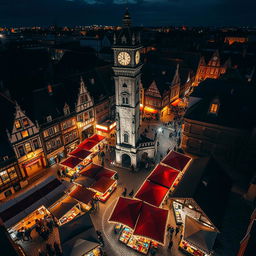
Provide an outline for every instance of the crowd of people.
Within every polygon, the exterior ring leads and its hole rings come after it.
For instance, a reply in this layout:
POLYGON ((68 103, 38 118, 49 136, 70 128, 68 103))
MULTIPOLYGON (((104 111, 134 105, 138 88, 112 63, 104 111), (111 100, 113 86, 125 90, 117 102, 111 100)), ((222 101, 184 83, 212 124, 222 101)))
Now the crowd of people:
POLYGON ((45 250, 43 250, 39 249, 38 252, 38 256, 59 256, 63 255, 59 245, 57 242, 54 242, 53 246, 49 243, 46 244, 45 250))

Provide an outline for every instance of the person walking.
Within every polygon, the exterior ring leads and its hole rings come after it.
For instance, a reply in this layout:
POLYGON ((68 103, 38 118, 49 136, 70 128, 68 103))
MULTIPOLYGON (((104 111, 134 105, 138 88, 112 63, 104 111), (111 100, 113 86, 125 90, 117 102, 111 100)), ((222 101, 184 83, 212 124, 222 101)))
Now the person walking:
POLYGON ((179 233, 180 229, 178 226, 175 228, 175 236, 179 233))
POLYGON ((125 186, 123 193, 122 194, 125 198, 127 194, 127 188, 125 186))
POLYGON ((171 249, 173 245, 173 241, 171 239, 168 246, 169 249, 171 249))
POLYGON ((132 190, 129 194, 130 197, 133 197, 134 193, 134 190, 132 190))
POLYGON ((24 235, 28 240, 32 240, 31 233, 32 229, 31 231, 31 228, 26 228, 28 229, 25 229, 24 235))

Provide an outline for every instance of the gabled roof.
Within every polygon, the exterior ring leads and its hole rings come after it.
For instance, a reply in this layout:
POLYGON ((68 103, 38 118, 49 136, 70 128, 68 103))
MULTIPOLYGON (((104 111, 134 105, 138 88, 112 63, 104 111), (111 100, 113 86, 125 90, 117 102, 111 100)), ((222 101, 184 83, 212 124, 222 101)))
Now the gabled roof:
POLYGON ((222 216, 224 215, 225 209, 226 204, 231 187, 231 181, 227 174, 223 170, 214 158, 202 158, 198 159, 194 159, 192 163, 189 166, 183 177, 170 197, 175 198, 190 198, 194 200, 215 226, 219 227, 221 223, 222 216))

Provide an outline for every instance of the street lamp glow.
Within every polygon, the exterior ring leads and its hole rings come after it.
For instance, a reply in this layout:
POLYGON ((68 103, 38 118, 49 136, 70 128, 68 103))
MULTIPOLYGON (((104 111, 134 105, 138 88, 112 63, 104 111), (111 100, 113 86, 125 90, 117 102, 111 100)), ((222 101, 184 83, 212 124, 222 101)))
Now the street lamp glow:
POLYGON ((161 128, 162 127, 158 128, 158 132, 162 132, 164 130, 161 128))

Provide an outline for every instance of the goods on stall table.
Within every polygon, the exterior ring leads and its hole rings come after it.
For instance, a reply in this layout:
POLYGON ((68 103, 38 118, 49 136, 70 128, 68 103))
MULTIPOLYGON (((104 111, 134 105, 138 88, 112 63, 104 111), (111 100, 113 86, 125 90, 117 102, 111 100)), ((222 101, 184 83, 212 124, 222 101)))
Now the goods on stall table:
POLYGON ((173 208, 175 216, 176 223, 178 224, 178 225, 183 223, 182 220, 181 214, 180 212, 182 208, 182 206, 176 202, 173 202, 173 208))
POLYGON ((185 241, 181 241, 179 247, 186 252, 192 255, 197 256, 205 256, 205 254, 198 249, 195 248, 185 241))
POLYGON ((126 227, 127 228, 124 228, 120 236, 119 240, 124 243, 127 244, 127 243, 130 238, 132 234, 132 230, 126 227))
POLYGON ((78 209, 75 207, 71 210, 64 216, 59 220, 61 224, 62 225, 72 220, 80 213, 79 209, 78 209))
POLYGON ((101 254, 100 250, 101 249, 97 248, 88 253, 84 254, 84 256, 100 256, 101 254))
POLYGON ((142 237, 132 236, 131 237, 128 242, 127 245, 128 246, 140 252, 140 253, 147 254, 150 246, 150 240, 147 239, 142 237))

